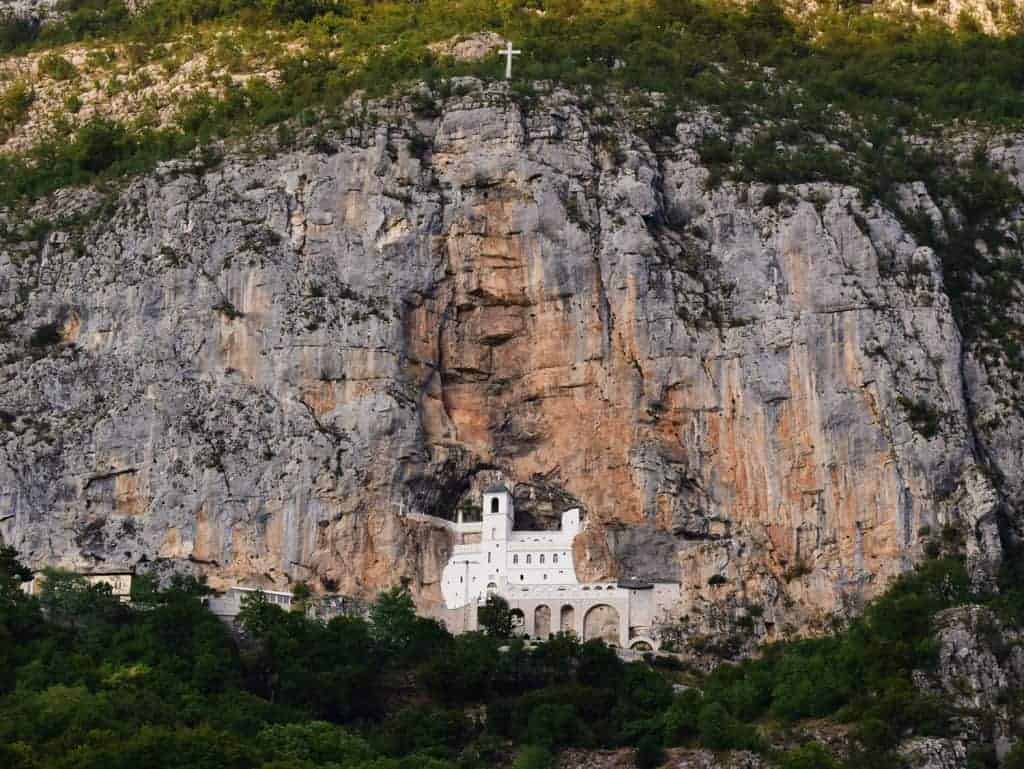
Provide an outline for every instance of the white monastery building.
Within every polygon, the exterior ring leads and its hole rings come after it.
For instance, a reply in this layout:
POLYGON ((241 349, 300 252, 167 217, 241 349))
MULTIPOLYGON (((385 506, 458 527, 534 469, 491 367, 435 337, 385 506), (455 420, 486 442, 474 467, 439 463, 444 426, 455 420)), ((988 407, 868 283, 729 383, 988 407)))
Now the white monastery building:
POLYGON ((679 598, 678 584, 627 580, 580 584, 574 568, 573 540, 584 529, 578 508, 563 512, 559 531, 515 531, 512 493, 502 484, 484 490, 481 520, 467 523, 461 510, 455 522, 447 522, 457 541, 443 572, 441 588, 446 610, 446 620, 453 631, 474 629, 476 625, 475 609, 493 592, 508 600, 519 632, 539 639, 560 631, 571 631, 584 640, 599 637, 623 649, 649 650, 658 648, 656 627, 658 618, 679 598))

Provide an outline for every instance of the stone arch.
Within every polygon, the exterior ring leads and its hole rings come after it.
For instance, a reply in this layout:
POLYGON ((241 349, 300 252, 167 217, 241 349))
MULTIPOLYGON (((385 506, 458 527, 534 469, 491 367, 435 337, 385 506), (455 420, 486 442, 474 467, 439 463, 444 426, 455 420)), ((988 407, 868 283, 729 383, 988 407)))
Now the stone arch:
POLYGON ((630 649, 639 652, 649 652, 654 650, 652 642, 643 638, 639 638, 630 642, 630 649))
POLYGON ((551 610, 549 606, 545 605, 538 605, 534 612, 534 628, 535 636, 540 639, 547 639, 551 633, 551 610))
POLYGON ((619 639, 620 620, 618 611, 613 607, 607 604, 597 604, 588 610, 584 617, 584 640, 599 638, 610 644, 618 645, 619 639))
POLYGON ((526 631, 525 615, 522 610, 518 609, 512 609, 510 613, 511 619, 512 631, 513 635, 523 635, 526 631))
POLYGON ((566 604, 561 607, 560 614, 560 631, 565 632, 575 632, 575 610, 573 606, 568 604, 566 604))

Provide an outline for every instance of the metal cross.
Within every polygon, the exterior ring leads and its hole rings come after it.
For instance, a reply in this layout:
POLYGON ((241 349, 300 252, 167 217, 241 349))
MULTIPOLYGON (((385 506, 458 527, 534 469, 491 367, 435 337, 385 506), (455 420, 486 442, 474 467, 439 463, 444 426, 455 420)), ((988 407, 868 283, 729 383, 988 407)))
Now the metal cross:
POLYGON ((512 56, 522 54, 521 50, 513 49, 511 41, 507 41, 507 48, 499 53, 501 55, 506 57, 506 70, 505 77, 507 80, 512 78, 512 56))

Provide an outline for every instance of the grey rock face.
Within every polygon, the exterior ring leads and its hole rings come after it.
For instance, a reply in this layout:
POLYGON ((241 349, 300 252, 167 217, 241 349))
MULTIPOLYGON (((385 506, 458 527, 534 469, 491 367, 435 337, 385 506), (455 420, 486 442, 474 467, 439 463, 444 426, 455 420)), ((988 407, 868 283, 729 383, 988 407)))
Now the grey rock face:
POLYGON ((963 769, 967 764, 967 750, 965 744, 961 741, 953 739, 928 737, 922 737, 908 741, 901 746, 900 752, 910 768, 915 769, 963 769))
POLYGON ((9 17, 42 21, 54 15, 60 0, 9 0, 0 4, 0 18, 9 17))
POLYGON ((584 507, 590 527, 575 543, 581 578, 632 575, 682 581, 681 615, 715 607, 763 606, 758 632, 770 636, 857 604, 923 556, 923 528, 962 527, 973 564, 993 564, 1001 555, 996 518, 1004 499, 984 468, 986 450, 1013 463, 1010 448, 979 443, 973 413, 990 395, 986 369, 966 358, 934 252, 917 244, 893 213, 849 187, 802 185, 778 205, 766 204, 767 186, 727 184, 710 191, 696 150, 708 118, 685 118, 673 139, 653 148, 619 118, 612 144, 573 95, 556 91, 525 111, 501 86, 471 90, 444 103, 440 118, 422 121, 402 107, 374 106, 378 119, 269 156, 231 154, 216 166, 171 162, 108 200, 88 191, 65 192, 37 206, 31 216, 52 222, 39 240, 5 243, 0 254, 0 535, 30 561, 96 569, 160 564, 206 572, 215 584, 311 582, 363 596, 407 577, 425 604, 439 600, 437 582, 450 547, 446 531, 403 517, 407 511, 451 515, 489 473, 519 482, 523 515, 549 526, 567 502, 584 507), (908 402, 929 402, 941 415, 936 433, 923 436, 906 412, 908 402))
POLYGON ((936 635, 939 646, 939 663, 937 667, 937 688, 944 700, 962 713, 963 731, 971 737, 993 745, 1000 759, 1012 747, 1013 715, 1009 704, 1012 700, 1012 693, 1024 686, 1024 650, 1021 646, 1019 634, 1006 628, 989 608, 977 606, 962 606, 940 613, 935 619, 936 635))

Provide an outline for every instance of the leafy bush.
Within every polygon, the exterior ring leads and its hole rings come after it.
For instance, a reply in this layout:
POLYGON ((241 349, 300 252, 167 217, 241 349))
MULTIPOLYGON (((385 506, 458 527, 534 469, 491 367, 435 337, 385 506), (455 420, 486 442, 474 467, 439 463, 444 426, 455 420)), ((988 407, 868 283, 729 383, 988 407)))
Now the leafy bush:
POLYGON ((570 705, 548 704, 541 704, 530 712, 525 738, 528 743, 552 749, 577 742, 582 730, 574 708, 570 705))
POLYGON ((690 688, 684 691, 675 698, 663 717, 663 743, 671 746, 684 744, 698 734, 699 728, 698 716, 702 705, 702 695, 698 690, 690 688))
POLYGON ((39 34, 39 23, 36 19, 8 12, 0 15, 0 52, 7 53, 27 45, 35 41, 39 34))
POLYGON ((549 769, 554 763, 554 757, 550 750, 541 746, 527 745, 520 750, 515 759, 512 765, 513 769, 549 769))
POLYGON ((701 744, 715 750, 727 750, 736 749, 759 750, 764 746, 755 728, 739 721, 731 715, 721 703, 713 702, 702 707, 698 715, 698 730, 701 744))
POLYGON ((839 765, 835 760, 821 744, 816 742, 808 742, 783 754, 780 758, 778 764, 778 769, 839 769, 839 765))
POLYGON ((478 624, 489 635, 496 638, 508 638, 512 633, 512 615, 507 601, 496 594, 492 594, 487 597, 485 604, 478 608, 478 624))
POLYGON ((54 53, 51 53, 44 56, 39 60, 38 67, 39 73, 59 81, 71 79, 77 75, 77 71, 73 64, 62 56, 54 53))
POLYGON ((34 91, 26 80, 17 80, 9 86, 0 96, 0 131, 6 134, 22 121, 35 98, 34 91))
POLYGON ((638 769, 655 769, 663 764, 667 759, 667 755, 661 742, 660 738, 652 734, 648 734, 641 738, 637 746, 635 762, 638 769))

